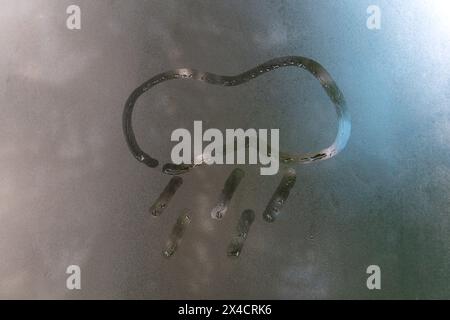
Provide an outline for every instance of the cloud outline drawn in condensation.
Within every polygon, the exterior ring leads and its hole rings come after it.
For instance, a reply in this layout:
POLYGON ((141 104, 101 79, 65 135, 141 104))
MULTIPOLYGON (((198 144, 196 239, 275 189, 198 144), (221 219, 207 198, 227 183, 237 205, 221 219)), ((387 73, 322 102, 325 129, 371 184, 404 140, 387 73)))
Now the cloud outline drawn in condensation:
MULTIPOLYGON (((228 87, 237 86, 252 80, 265 73, 284 67, 295 67, 306 70, 309 72, 318 80, 333 104, 337 113, 338 127, 336 136, 332 144, 328 147, 316 152, 312 152, 298 155, 284 152, 279 153, 281 162, 285 164, 305 164, 313 162, 326 160, 332 158, 344 149, 349 139, 351 131, 351 121, 344 97, 337 85, 325 68, 315 61, 306 57, 296 56, 286 56, 270 60, 238 75, 232 76, 217 75, 213 73, 200 71, 195 69, 181 68, 168 71, 158 74, 148 80, 135 89, 128 98, 124 107, 122 119, 123 130, 126 141, 130 151, 135 158, 149 167, 154 168, 159 165, 159 161, 151 156, 140 148, 135 136, 132 125, 132 115, 136 102, 140 96, 156 85, 167 81, 179 79, 185 79, 202 81, 208 84, 217 85, 228 87)), ((170 163, 163 165, 163 173, 174 175, 185 173, 193 168, 206 164, 206 160, 199 164, 185 164, 177 165, 170 163)))

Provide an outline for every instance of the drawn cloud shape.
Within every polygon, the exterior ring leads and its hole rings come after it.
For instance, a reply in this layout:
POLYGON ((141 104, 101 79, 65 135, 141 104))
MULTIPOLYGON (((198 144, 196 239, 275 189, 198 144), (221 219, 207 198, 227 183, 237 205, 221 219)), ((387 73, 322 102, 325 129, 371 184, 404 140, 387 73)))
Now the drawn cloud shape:
MULTIPOLYGON (((226 87, 237 86, 252 80, 265 73, 284 67, 296 67, 307 70, 318 80, 333 104, 337 113, 338 127, 337 133, 333 143, 328 147, 317 152, 312 152, 304 154, 293 154, 284 152, 280 152, 280 161, 285 164, 303 164, 330 159, 344 149, 350 136, 351 128, 351 122, 343 94, 324 67, 317 62, 311 59, 299 56, 287 56, 273 59, 268 61, 240 74, 233 76, 225 76, 186 68, 176 69, 158 74, 142 84, 131 93, 126 102, 123 113, 123 129, 126 141, 131 152, 138 161, 143 163, 152 168, 157 167, 159 163, 157 159, 152 157, 141 149, 136 139, 132 125, 132 113, 137 100, 144 93, 153 87, 163 82, 178 79, 185 79, 202 81, 208 84, 225 86, 226 87)), ((187 165, 177 165, 169 163, 163 166, 163 172, 167 174, 179 174, 184 173, 193 168, 199 166, 199 164, 187 165)))

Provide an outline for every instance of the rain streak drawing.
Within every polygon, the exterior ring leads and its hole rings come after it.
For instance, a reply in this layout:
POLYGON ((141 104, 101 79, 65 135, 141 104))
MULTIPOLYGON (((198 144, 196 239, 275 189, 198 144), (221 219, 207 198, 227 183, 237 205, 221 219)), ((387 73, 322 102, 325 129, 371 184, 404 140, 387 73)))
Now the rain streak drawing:
MULTIPOLYGON (((273 223, 282 212, 283 207, 289 196, 290 191, 296 183, 296 171, 292 166, 298 164, 306 164, 331 159, 345 148, 351 133, 351 123, 344 96, 328 72, 317 62, 308 58, 297 56, 288 56, 273 59, 240 74, 233 76, 226 76, 185 68, 176 69, 158 74, 142 84, 133 91, 126 101, 122 118, 124 135, 130 151, 135 159, 151 168, 159 167, 159 161, 155 158, 141 149, 134 134, 132 123, 132 115, 135 104, 139 97, 153 87, 163 82, 171 80, 198 80, 206 84, 223 86, 226 90, 252 80, 265 73, 284 67, 295 67, 309 72, 318 80, 334 106, 337 115, 338 125, 336 137, 330 146, 319 151, 302 154, 278 151, 265 141, 259 140, 258 147, 264 146, 268 153, 279 152, 280 163, 288 167, 280 170, 282 176, 279 184, 272 196, 268 201, 264 212, 257 214, 250 208, 242 208, 240 216, 235 212, 236 224, 235 234, 231 235, 229 245, 224 250, 229 257, 238 257, 241 253, 252 224, 256 222, 258 215, 266 222, 273 223)), ((183 164, 165 163, 162 168, 162 173, 173 176, 151 207, 150 212, 152 216, 158 217, 168 208, 170 201, 177 191, 182 189, 183 179, 179 176, 195 168, 211 164, 211 160, 202 154, 195 154, 195 158, 201 160, 191 164, 183 164)), ((209 218, 220 220, 224 218, 235 191, 240 183, 245 177, 245 172, 240 169, 234 169, 226 180, 215 207, 211 209, 209 218)), ((164 257, 171 257, 180 246, 182 238, 192 221, 189 208, 186 208, 183 212, 175 213, 178 217, 168 238, 167 244, 163 251, 164 257)), ((224 143, 223 151, 224 155, 229 150, 224 143)), ((232 144, 232 150, 236 151, 236 144, 232 144)), ((243 147, 248 149, 248 142, 243 147)))

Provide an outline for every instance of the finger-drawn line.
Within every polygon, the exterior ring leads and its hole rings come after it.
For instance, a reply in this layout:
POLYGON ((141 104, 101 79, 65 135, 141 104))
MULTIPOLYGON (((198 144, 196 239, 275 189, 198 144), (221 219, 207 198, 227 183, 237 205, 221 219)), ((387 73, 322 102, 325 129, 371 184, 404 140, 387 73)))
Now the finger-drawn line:
POLYGON ((211 217, 215 219, 222 219, 228 209, 229 204, 233 195, 245 174, 243 170, 238 168, 234 169, 225 182, 224 187, 220 195, 218 202, 211 212, 211 217))
POLYGON ((241 252, 251 226, 255 218, 255 214, 253 210, 247 210, 243 211, 238 222, 236 230, 237 232, 231 241, 228 247, 227 252, 228 257, 238 257, 241 252))
MULTIPOLYGON (((142 84, 132 92, 125 103, 122 120, 123 122, 123 129, 126 141, 131 152, 136 159, 150 167, 157 167, 159 163, 157 159, 153 158, 142 150, 136 140, 132 125, 132 115, 135 104, 138 98, 144 93, 153 87, 163 82, 176 79, 189 79, 202 81, 209 84, 231 87, 240 85, 258 77, 263 74, 279 68, 288 67, 298 67, 306 70, 312 74, 319 82, 334 105, 337 114, 338 122, 338 130, 334 142, 328 147, 317 152, 302 154, 295 154, 280 152, 280 160, 286 164, 304 164, 328 159, 338 154, 347 145, 351 130, 351 125, 350 116, 347 109, 344 97, 342 93, 328 72, 317 62, 309 58, 298 56, 287 56, 270 60, 254 68, 234 76, 225 76, 186 68, 176 69, 158 74, 142 84)), ((169 174, 179 174, 187 172, 191 168, 204 164, 204 161, 200 164, 186 165, 165 164, 163 172, 169 174)))
POLYGON ((289 168, 285 172, 281 181, 277 188, 266 207, 265 211, 263 213, 263 219, 268 222, 272 222, 276 220, 276 219, 280 213, 283 206, 289 195, 291 188, 295 185, 296 179, 296 173, 293 168, 289 168))
POLYGON ((180 177, 176 176, 171 179, 158 198, 150 208, 149 210, 150 212, 153 216, 157 216, 161 215, 164 210, 168 205, 171 199, 175 194, 178 189, 182 184, 184 180, 180 177))
POLYGON ((188 211, 181 214, 178 218, 172 230, 166 245, 166 249, 163 251, 163 255, 168 258, 172 256, 176 251, 179 245, 188 225, 190 224, 191 220, 190 216, 188 211))

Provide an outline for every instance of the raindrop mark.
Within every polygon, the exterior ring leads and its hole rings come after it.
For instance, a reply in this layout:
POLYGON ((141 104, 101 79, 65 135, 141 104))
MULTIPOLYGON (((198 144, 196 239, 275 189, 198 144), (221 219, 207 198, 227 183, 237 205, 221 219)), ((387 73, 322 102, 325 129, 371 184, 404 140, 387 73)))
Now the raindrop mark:
POLYGON ((176 251, 179 246, 187 227, 191 223, 191 219, 189 215, 189 211, 187 211, 180 215, 177 220, 173 228, 166 245, 166 249, 163 251, 163 255, 169 259, 176 251))
POLYGON ((159 196, 155 203, 151 206, 149 210, 150 212, 153 216, 157 216, 161 215, 164 210, 168 205, 171 199, 174 195, 183 182, 183 178, 177 176, 172 178, 159 196))
POLYGON ((282 208, 288 197, 291 189, 295 185, 296 179, 296 172, 292 167, 286 170, 280 183, 272 197, 269 202, 264 212, 263 213, 263 217, 265 221, 270 222, 274 222, 280 213, 282 208))
POLYGON ((316 237, 317 233, 317 227, 315 219, 315 216, 313 216, 312 219, 313 219, 311 224, 309 228, 308 234, 309 234, 307 238, 310 241, 314 241, 316 237))
POLYGON ((211 213, 211 217, 215 219, 222 219, 225 214, 227 210, 232 197, 235 191, 240 183, 242 179, 245 175, 244 171, 240 169, 234 169, 226 181, 223 189, 219 198, 217 205, 212 209, 211 213))
POLYGON ((231 241, 228 247, 227 252, 228 257, 238 257, 241 252, 251 226, 255 218, 255 214, 253 210, 246 209, 248 210, 243 211, 237 225, 236 234, 231 241))

